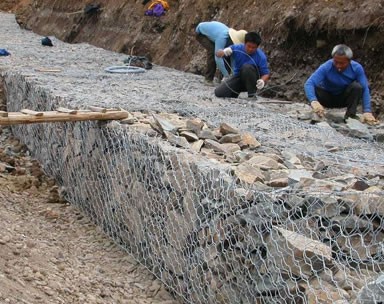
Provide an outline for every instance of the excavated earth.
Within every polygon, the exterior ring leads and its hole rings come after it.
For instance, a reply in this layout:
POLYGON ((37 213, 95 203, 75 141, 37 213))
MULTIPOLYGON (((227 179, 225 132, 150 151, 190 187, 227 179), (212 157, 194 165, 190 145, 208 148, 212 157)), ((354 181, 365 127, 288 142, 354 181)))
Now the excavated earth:
POLYGON ((367 0, 355 1, 316 1, 294 0, 265 1, 257 0, 234 1, 203 0, 185 1, 169 0, 170 8, 166 15, 159 18, 143 16, 145 8, 141 1, 103 0, 94 3, 88 0, 59 0, 55 1, 41 0, 5 0, 0 5, 0 9, 16 11, 19 24, 42 35, 50 35, 71 43, 86 42, 111 50, 128 54, 148 56, 157 64, 199 74, 203 72, 205 52, 194 39, 194 28, 200 21, 217 20, 237 29, 255 30, 261 33, 264 40, 263 47, 269 58, 272 75, 269 89, 263 92, 264 96, 304 102, 303 85, 304 81, 319 64, 329 58, 329 54, 334 44, 347 43, 354 51, 356 60, 364 64, 371 86, 375 113, 379 115, 383 112, 384 82, 384 5, 383 1, 367 0), (100 4, 102 9, 99 13, 91 15, 83 14, 86 4, 100 4))

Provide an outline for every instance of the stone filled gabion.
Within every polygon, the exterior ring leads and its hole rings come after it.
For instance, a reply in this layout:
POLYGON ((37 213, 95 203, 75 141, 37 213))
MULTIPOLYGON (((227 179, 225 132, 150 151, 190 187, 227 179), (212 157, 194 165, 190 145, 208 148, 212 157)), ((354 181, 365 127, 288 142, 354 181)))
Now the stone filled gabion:
MULTIPOLYGON (((320 127, 304 125, 286 117, 246 105, 246 111, 237 105, 215 103, 205 111, 202 103, 172 105, 173 92, 165 102, 153 102, 151 92, 147 104, 141 107, 137 101, 127 101, 125 107, 133 111, 125 122, 93 122, 61 123, 15 126, 13 131, 30 149, 49 175, 55 177, 67 199, 88 214, 108 235, 145 265, 186 303, 365 303, 370 300, 383 301, 379 274, 383 271, 384 255, 382 242, 384 207, 382 192, 382 148, 362 141, 347 139, 340 144, 342 136, 320 127), (169 111, 173 106, 178 114, 160 113, 169 111), (376 166, 365 166, 371 160, 376 166)), ((25 108, 44 111, 63 106, 79 106, 75 92, 70 98, 58 94, 44 83, 45 78, 27 76, 11 68, 2 72, 9 112, 25 108)), ((84 98, 82 84, 73 88, 84 98)), ((100 74, 94 81, 104 81, 100 74)), ((113 106, 123 106, 118 100, 113 106)))

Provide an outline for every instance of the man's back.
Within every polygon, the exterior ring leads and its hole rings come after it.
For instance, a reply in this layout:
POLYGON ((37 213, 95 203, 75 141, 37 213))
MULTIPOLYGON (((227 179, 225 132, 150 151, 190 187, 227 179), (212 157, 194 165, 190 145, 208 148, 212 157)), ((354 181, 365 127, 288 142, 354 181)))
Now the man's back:
POLYGON ((196 28, 196 32, 203 35, 207 36, 210 40, 214 42, 218 39, 226 39, 228 38, 228 34, 229 28, 224 24, 220 22, 215 21, 211 21, 211 22, 200 22, 196 28))

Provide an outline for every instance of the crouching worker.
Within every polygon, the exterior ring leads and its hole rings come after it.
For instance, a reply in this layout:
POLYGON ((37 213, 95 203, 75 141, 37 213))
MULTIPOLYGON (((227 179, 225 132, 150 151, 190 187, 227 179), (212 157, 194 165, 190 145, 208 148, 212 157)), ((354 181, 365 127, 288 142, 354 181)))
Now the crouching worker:
POLYGON ((269 78, 269 74, 270 74, 266 55, 264 53, 259 47, 261 43, 261 38, 257 32, 249 32, 245 35, 244 44, 236 44, 221 50, 217 51, 216 56, 220 57, 231 56, 234 61, 234 67, 233 76, 222 83, 215 89, 215 95, 218 97, 228 97, 237 98, 241 92, 248 92, 248 98, 257 99, 256 91, 263 89, 269 78))
POLYGON ((341 44, 334 47, 331 54, 332 58, 321 65, 307 80, 304 87, 307 98, 309 101, 314 113, 321 117, 324 117, 325 111, 324 107, 329 108, 347 108, 344 117, 345 121, 348 118, 356 118, 357 107, 362 99, 363 114, 360 118, 361 122, 373 125, 378 123, 371 112, 371 107, 370 94, 368 86, 368 82, 362 65, 352 59, 353 53, 351 49, 345 45, 341 44))

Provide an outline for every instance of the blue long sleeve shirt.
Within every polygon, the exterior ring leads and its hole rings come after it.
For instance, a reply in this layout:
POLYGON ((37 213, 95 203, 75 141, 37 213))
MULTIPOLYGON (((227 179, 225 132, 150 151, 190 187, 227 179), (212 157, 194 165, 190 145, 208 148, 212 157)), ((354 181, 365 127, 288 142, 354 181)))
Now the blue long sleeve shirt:
POLYGON ((270 73, 268 66, 267 57, 263 51, 259 48, 251 55, 247 54, 245 50, 245 44, 237 44, 229 47, 233 50, 232 57, 234 60, 234 66, 233 64, 234 72, 235 76, 239 75, 241 67, 245 64, 250 64, 258 68, 259 74, 260 77, 264 75, 269 75, 270 73))
MULTIPOLYGON (((205 36, 215 44, 215 54, 218 50, 226 48, 227 41, 229 37, 229 28, 224 24, 220 22, 214 21, 209 22, 200 22, 196 28, 196 33, 201 34, 205 36)), ((225 64, 223 58, 220 58, 215 55, 215 60, 217 66, 223 75, 227 77, 229 74, 225 67, 225 64)))
POLYGON ((371 105, 369 88, 367 79, 362 65, 355 61, 351 60, 350 64, 343 72, 339 72, 333 64, 333 59, 330 59, 321 65, 309 78, 306 82, 304 87, 307 98, 310 102, 317 100, 315 92, 315 87, 319 87, 333 95, 340 95, 352 82, 356 81, 361 84, 363 91, 362 102, 363 100, 363 112, 371 112, 371 105))

